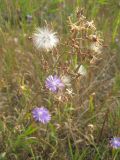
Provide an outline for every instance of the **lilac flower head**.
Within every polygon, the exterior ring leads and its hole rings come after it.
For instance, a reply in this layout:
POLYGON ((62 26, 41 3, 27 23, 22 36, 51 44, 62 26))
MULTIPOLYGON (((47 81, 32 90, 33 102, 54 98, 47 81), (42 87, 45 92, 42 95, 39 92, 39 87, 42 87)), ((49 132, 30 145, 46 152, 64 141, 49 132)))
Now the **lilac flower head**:
POLYGON ((47 87, 50 91, 55 92, 57 92, 59 88, 60 89, 61 87, 61 90, 64 86, 64 85, 61 80, 57 75, 53 75, 55 76, 50 75, 50 77, 49 75, 45 82, 46 89, 47 87))
POLYGON ((37 107, 35 108, 34 108, 32 112, 33 116, 33 118, 37 121, 42 122, 44 124, 48 123, 51 119, 51 116, 48 110, 44 107, 37 107))
POLYGON ((120 137, 113 137, 115 138, 111 138, 110 143, 111 147, 115 149, 116 149, 120 148, 120 137))

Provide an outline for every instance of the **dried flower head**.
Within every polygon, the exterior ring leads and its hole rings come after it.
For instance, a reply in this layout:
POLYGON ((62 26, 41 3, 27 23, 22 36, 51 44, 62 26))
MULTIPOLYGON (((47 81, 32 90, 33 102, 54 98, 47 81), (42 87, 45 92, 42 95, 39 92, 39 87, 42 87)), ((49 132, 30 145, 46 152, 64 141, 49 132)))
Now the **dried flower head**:
POLYGON ((39 49, 43 49, 50 50, 54 48, 58 44, 59 40, 56 34, 56 32, 54 32, 48 28, 46 27, 44 28, 37 28, 33 35, 33 42, 36 48, 39 49))
POLYGON ((74 93, 72 88, 67 88, 66 91, 67 94, 71 96, 75 95, 75 93, 74 93))
POLYGON ((34 108, 32 112, 33 116, 33 118, 37 121, 44 123, 44 124, 49 122, 51 120, 51 116, 49 112, 46 108, 42 107, 38 108, 40 107, 35 107, 37 108, 34 108))
POLYGON ((93 55, 92 59, 90 60, 90 64, 96 64, 96 62, 100 59, 96 58, 97 57, 93 55))
POLYGON ((102 49, 102 46, 97 42, 93 42, 90 47, 91 49, 92 50, 96 53, 100 54, 102 49))
POLYGON ((46 89, 47 87, 50 91, 55 92, 59 91, 58 90, 58 89, 62 89, 64 86, 64 85, 61 80, 57 75, 52 76, 51 74, 50 77, 49 75, 45 82, 46 89))
POLYGON ((86 68, 82 65, 81 64, 77 72, 78 73, 83 76, 86 76, 87 72, 86 68))
POLYGON ((87 21, 86 23, 86 27, 90 28, 94 30, 96 30, 96 28, 94 24, 94 23, 93 19, 92 21, 87 21))
POLYGON ((111 147, 115 149, 116 149, 120 148, 120 137, 113 137, 115 138, 111 138, 110 143, 111 147))
POLYGON ((63 75, 61 78, 61 79, 65 86, 66 86, 70 87, 71 85, 71 77, 66 75, 63 75))

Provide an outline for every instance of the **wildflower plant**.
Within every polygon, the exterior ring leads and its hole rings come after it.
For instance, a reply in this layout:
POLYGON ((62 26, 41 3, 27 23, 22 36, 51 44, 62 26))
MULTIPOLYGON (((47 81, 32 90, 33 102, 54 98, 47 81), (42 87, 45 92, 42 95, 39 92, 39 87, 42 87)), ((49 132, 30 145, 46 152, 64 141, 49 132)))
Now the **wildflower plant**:
POLYGON ((87 61, 87 64, 95 55, 97 58, 97 53, 100 53, 101 49, 103 45, 103 38, 102 40, 101 35, 97 30, 95 26, 94 21, 90 21, 90 23, 83 14, 83 10, 76 9, 76 20, 74 23, 72 19, 73 19, 72 16, 68 18, 68 25, 69 23, 71 33, 70 38, 71 42, 70 40, 68 43, 71 48, 71 50, 70 54, 77 54, 78 60, 79 58, 79 63, 82 62, 80 63, 87 61), (93 51, 94 49, 94 53, 93 51), (71 53, 72 52, 74 53, 71 53))
MULTIPOLYGON (((28 48, 32 48, 29 52, 24 52, 18 49, 16 49, 15 61, 13 66, 11 66, 12 58, 15 55, 8 54, 7 50, 3 49, 5 53, 3 63, 8 62, 9 66, 5 68, 4 72, 13 74, 12 80, 7 82, 9 85, 3 89, 8 97, 6 99, 2 96, 0 97, 6 101, 2 105, 4 106, 8 100, 7 113, 1 112, 2 120, 6 121, 4 125, 0 122, 1 132, 0 142, 3 149, 6 148, 5 153, 9 154, 11 152, 16 153, 12 150, 16 150, 17 159, 54 159, 52 160, 61 159, 80 159, 89 148, 91 153, 98 155, 94 158, 90 155, 86 155, 85 159, 94 159, 99 156, 98 160, 101 159, 98 146, 102 138, 109 134, 106 128, 110 129, 108 123, 109 119, 107 107, 109 107, 110 102, 109 97, 113 100, 110 96, 112 95, 111 90, 114 81, 112 80, 113 76, 110 71, 114 70, 113 59, 110 55, 105 53, 105 46, 101 32, 98 31, 93 20, 89 20, 84 15, 83 9, 77 9, 74 13, 69 16, 67 22, 67 34, 63 35, 59 33, 59 38, 56 31, 52 30, 46 25, 36 28, 32 35, 33 45, 31 47, 28 42, 28 48), (8 142, 7 135, 4 140, 5 132, 6 130, 8 132, 10 126, 15 126, 11 130, 9 136, 9 142, 6 146, 3 141, 8 142), (42 51, 45 54, 35 54, 32 47, 34 46, 37 49, 36 52, 42 51), (10 116, 8 113, 9 108, 8 106, 12 106, 13 111, 10 116), (18 65, 18 73, 14 73, 16 62, 18 65), (18 151, 22 152, 22 158, 19 156, 18 151), (21 84, 22 79, 24 79, 24 83, 21 84), (29 145, 24 149, 25 144, 29 145), (39 127, 38 123, 43 124, 39 127), (12 135, 15 135, 13 139, 12 135), (22 149, 20 148, 22 143, 22 149), (85 151, 84 148, 88 148, 85 151), (35 157, 31 157, 32 154, 35 157), (30 125, 33 127, 28 127, 30 125)), ((116 149, 120 148, 120 138, 115 137, 110 140, 110 146, 116 149)), ((34 15, 28 17, 31 25, 34 21, 34 15)), ((7 159, 13 159, 14 154, 10 154, 7 159)), ((3 81, 0 86, 4 86, 3 81)), ((10 52, 13 53, 13 47, 10 52)))

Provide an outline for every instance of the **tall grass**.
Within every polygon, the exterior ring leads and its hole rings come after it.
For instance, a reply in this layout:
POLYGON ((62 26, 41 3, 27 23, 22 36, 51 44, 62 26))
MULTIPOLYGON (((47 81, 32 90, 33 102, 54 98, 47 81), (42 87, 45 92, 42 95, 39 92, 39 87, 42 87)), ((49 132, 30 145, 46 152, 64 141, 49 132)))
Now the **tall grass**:
MULTIPOLYGON (((120 29, 120 7, 119 0, 51 0, 47 1, 43 0, 0 0, 0 74, 0 156, 0 160, 57 160, 120 160, 120 151, 111 149, 109 145, 109 138, 116 136, 120 136, 119 121, 120 123, 120 104, 119 100, 120 78, 120 65, 119 63, 120 57, 119 53, 120 49, 120 38, 119 33, 120 29), (78 79, 74 79, 72 82, 74 94, 63 101, 59 101, 57 95, 54 95, 45 90, 44 81, 49 74, 59 73, 65 70, 63 68, 70 66, 70 73, 73 77, 76 75, 75 66, 82 60, 75 54, 72 55, 68 53, 69 49, 72 45, 72 43, 66 44, 67 38, 70 40, 72 33, 69 32, 70 28, 68 24, 68 17, 72 16, 73 23, 77 20, 74 14, 77 7, 83 8, 84 13, 89 21, 94 20, 97 29, 104 40, 102 58, 95 66, 90 66, 90 70, 88 78, 78 79), (33 46, 31 38, 34 29, 39 26, 42 27, 46 25, 46 21, 50 25, 57 31, 60 38, 62 47, 58 45, 58 49, 60 53, 57 63, 53 64, 52 53, 49 55, 45 53, 40 54, 33 46), (47 125, 40 124, 35 122, 31 115, 31 112, 34 106, 40 106, 43 105, 47 106, 52 114, 52 121, 47 125), (32 15, 32 20, 28 22, 28 15, 32 15), (50 65, 53 67, 48 67, 50 65)), ((83 64, 89 71, 89 67, 87 60, 83 64)))

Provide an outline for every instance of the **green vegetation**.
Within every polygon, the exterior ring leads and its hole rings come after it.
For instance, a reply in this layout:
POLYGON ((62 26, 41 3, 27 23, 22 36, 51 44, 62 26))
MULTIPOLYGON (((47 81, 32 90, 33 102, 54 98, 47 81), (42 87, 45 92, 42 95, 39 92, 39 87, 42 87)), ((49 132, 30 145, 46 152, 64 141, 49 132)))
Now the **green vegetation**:
POLYGON ((110 137, 120 137, 120 62, 120 0, 0 0, 0 160, 87 160, 120 160, 120 149, 112 149, 109 143, 110 137), (60 39, 57 49, 49 52, 36 49, 33 44, 32 37, 36 27, 43 27, 47 25, 54 30, 53 31, 57 32, 60 39), (68 74, 71 78, 71 92, 53 93, 45 88, 45 81, 48 76, 56 74, 61 75, 68 74), (48 108, 51 114, 51 121, 47 124, 36 122, 32 116, 32 111, 35 106, 44 106, 48 108), (80 13, 86 17, 86 23, 93 21, 96 27, 96 31, 90 30, 86 31, 87 26, 81 31, 76 31, 74 36, 74 25, 78 20, 76 16, 76 11, 79 7, 80 13), (94 65, 94 60, 90 61, 91 56, 93 52, 87 47, 91 44, 89 38, 92 34, 94 42, 94 33, 98 35, 98 39, 102 45, 102 53, 95 55, 98 60, 94 65), (81 76, 77 73, 81 63, 87 71, 87 77, 81 76), (78 41, 79 37, 86 38, 84 42, 78 41), (84 52, 88 57, 84 56, 84 52), (81 48, 77 47, 78 44, 81 48))

